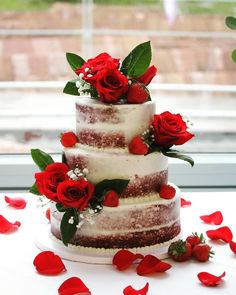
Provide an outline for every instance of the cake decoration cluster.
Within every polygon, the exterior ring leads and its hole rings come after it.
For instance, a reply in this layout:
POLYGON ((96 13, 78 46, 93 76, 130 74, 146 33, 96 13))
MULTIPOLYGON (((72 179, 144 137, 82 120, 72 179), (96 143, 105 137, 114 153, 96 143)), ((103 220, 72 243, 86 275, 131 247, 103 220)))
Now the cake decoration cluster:
POLYGON ((64 244, 67 246, 77 231, 85 221, 92 223, 93 222, 92 217, 101 211, 104 206, 114 207, 119 205, 119 197, 128 185, 129 180, 121 179, 106 179, 98 183, 94 184, 87 180, 87 175, 89 172, 86 168, 82 170, 76 167, 77 168, 71 170, 65 163, 59 163, 55 162, 50 155, 38 149, 32 149, 31 152, 32 157, 37 166, 40 168, 41 172, 35 173, 35 184, 31 187, 30 192, 37 195, 43 195, 50 201, 56 203, 56 210, 63 214, 60 226, 61 238, 64 244))
POLYGON ((193 166, 194 162, 191 157, 183 154, 175 149, 170 149, 174 145, 182 145, 195 136, 187 130, 188 128, 186 123, 180 114, 173 114, 167 111, 160 114, 155 114, 152 122, 148 130, 147 130, 140 135, 134 137, 129 144, 129 150, 131 154, 146 155, 156 151, 160 152, 166 156, 171 157, 178 158, 184 160, 188 162, 193 166))
POLYGON ((66 53, 67 60, 73 71, 77 74, 78 78, 67 83, 64 89, 64 93, 80 96, 81 95, 90 95, 91 98, 99 100, 104 103, 137 104, 143 103, 151 99, 147 86, 153 79, 157 72, 157 68, 153 65, 150 66, 151 58, 151 50, 150 41, 137 45, 121 63, 119 59, 111 57, 108 53, 105 52, 100 54, 93 58, 91 58, 86 61, 81 57, 73 53, 66 53))

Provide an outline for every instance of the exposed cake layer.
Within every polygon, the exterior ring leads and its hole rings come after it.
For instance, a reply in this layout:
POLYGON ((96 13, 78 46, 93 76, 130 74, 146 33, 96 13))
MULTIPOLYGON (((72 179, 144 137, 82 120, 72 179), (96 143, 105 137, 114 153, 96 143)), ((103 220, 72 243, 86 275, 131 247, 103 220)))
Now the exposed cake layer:
POLYGON ((77 167, 81 169, 88 168, 88 173, 87 178, 93 183, 95 184, 105 179, 129 179, 130 183, 122 195, 122 198, 146 195, 152 193, 158 192, 161 184, 167 183, 168 175, 168 158, 162 154, 157 152, 149 154, 145 156, 141 155, 134 155, 127 152, 106 151, 102 152, 99 148, 95 150, 78 145, 78 147, 64 149, 64 160, 71 169, 77 167))
POLYGON ((102 148, 125 148, 129 143, 133 137, 145 131, 149 127, 155 112, 155 105, 153 102, 149 102, 142 104, 134 104, 112 105, 104 104, 94 99, 88 98, 79 98, 76 102, 76 129, 77 135, 81 144, 102 148))
MULTIPOLYGON (((133 203, 127 204, 125 202, 114 208, 108 207, 104 207, 100 213, 92 217, 92 223, 85 221, 77 231, 71 243, 72 244, 85 247, 104 248, 133 248, 149 246, 165 242, 171 240, 180 233, 180 208, 179 191, 176 186, 177 193, 173 200, 160 199, 157 193, 155 196, 155 200, 144 202, 146 201, 139 202, 137 198, 133 199, 133 203)), ((60 223, 62 216, 62 214, 56 211, 54 205, 52 205, 51 212, 51 232, 56 238, 60 239, 60 223)))

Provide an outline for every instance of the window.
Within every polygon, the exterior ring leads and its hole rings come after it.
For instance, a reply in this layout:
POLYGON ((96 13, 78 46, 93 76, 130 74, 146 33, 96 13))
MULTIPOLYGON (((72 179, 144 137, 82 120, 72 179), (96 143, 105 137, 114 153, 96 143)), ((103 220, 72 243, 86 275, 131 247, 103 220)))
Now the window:
MULTIPOLYGON (((52 152, 61 152, 61 147, 58 138, 61 131, 75 128, 74 98, 61 93, 66 80, 72 79, 74 75, 68 66, 64 56, 66 51, 78 53, 87 58, 103 51, 109 52, 112 56, 124 58, 131 49, 143 41, 151 40, 153 51, 153 62, 158 68, 159 74, 150 89, 152 98, 156 100, 158 113, 168 109, 173 112, 180 112, 193 123, 193 131, 197 136, 184 147, 185 151, 199 153, 229 153, 232 158, 236 149, 236 78, 235 71, 236 67, 231 58, 231 53, 235 46, 236 33, 225 26, 225 16, 235 14, 235 2, 230 0, 214 1, 191 1, 159 0, 139 1, 126 0, 118 1, 112 0, 94 1, 90 0, 76 1, 33 1, 5 0, 0 2, 0 62, 1 66, 0 79, 0 154, 27 154, 33 146, 52 152)), ((235 175, 230 164, 234 162, 230 159, 229 163, 231 175, 235 175)), ((5 156, 4 161, 13 159, 5 156)))

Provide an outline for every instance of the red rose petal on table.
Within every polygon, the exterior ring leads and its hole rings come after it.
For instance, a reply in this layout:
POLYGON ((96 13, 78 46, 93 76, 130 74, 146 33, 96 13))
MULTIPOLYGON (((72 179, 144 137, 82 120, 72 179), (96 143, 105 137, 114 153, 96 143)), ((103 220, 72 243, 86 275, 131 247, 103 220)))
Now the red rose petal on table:
POLYGON ((50 213, 50 208, 48 208, 45 213, 46 218, 50 221, 51 218, 50 213))
POLYGON ((206 231, 207 236, 211 239, 214 240, 222 240, 226 243, 230 243, 228 242, 232 241, 233 235, 231 231, 228 226, 223 226, 225 227, 221 227, 215 230, 210 230, 206 231))
POLYGON ((206 286, 215 286, 221 283, 223 277, 225 276, 225 272, 223 272, 220 276, 216 276, 211 274, 207 272, 200 272, 198 275, 198 277, 202 284, 206 286))
POLYGON ((204 221, 205 223, 219 225, 221 224, 223 220, 223 216, 221 212, 222 211, 216 211, 209 215, 204 215, 200 216, 200 219, 204 221))
POLYGON ((230 241, 229 244, 230 248, 235 255, 236 253, 236 242, 230 241))
POLYGON ((6 219, 6 218, 1 215, 0 216, 0 233, 4 233, 11 232, 17 229, 18 229, 18 227, 22 224, 18 221, 14 221, 16 222, 12 223, 6 219))
POLYGON ((191 201, 188 201, 182 198, 180 198, 181 206, 182 207, 191 206, 191 201))
POLYGON ((5 196, 5 199, 6 203, 10 204, 8 205, 17 209, 24 209, 26 206, 26 202, 23 198, 19 197, 15 198, 11 198, 7 196, 5 196))
POLYGON ((60 273, 66 270, 65 266, 59 256, 54 254, 54 252, 50 251, 43 251, 36 256, 33 262, 34 265, 36 269, 40 274, 47 275, 55 275, 60 273))
POLYGON ((87 287, 80 278, 76 277, 71 277, 63 282, 59 288, 58 290, 58 294, 61 295, 80 295, 78 294, 85 295, 91 295, 91 293, 87 287))
POLYGON ((127 250, 120 250, 114 255, 112 263, 119 271, 124 270, 128 268, 136 259, 142 259, 143 257, 143 255, 141 254, 135 254, 127 250))
POLYGON ((146 275, 151 273, 160 272, 164 272, 171 268, 172 266, 168 263, 162 261, 156 257, 152 255, 146 255, 143 259, 138 266, 136 270, 138 275, 146 275))
POLYGON ((149 289, 149 283, 146 283, 146 284, 142 289, 138 290, 136 290, 131 286, 130 285, 126 287, 123 291, 123 294, 126 295, 146 295, 149 289))

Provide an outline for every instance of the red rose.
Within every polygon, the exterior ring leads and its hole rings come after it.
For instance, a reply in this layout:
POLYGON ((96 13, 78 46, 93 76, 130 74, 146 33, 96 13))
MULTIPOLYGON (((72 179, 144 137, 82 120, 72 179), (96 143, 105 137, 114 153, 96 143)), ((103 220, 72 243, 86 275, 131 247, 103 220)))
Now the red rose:
POLYGON ((130 153, 135 154, 142 155, 146 155, 148 152, 148 145, 144 142, 140 136, 137 136, 132 139, 132 140, 129 144, 129 149, 130 153))
POLYGON ((78 180, 67 180, 59 184, 57 191, 59 201, 65 206, 68 207, 72 207, 77 209, 82 210, 87 206, 93 194, 94 190, 94 188, 92 184, 83 178, 82 178, 78 180))
POLYGON ((96 82, 97 76, 96 76, 98 72, 108 67, 109 68, 118 69, 119 67, 119 59, 112 58, 109 54, 105 53, 101 53, 95 57, 90 59, 86 62, 79 68, 75 71, 77 75, 81 74, 82 72, 83 76, 82 79, 87 82, 94 86, 96 82))
POLYGON ((60 138, 61 144, 65 147, 72 147, 78 142, 78 138, 74 132, 70 131, 68 132, 64 132, 61 136, 61 140, 60 138))
POLYGON ((35 173, 36 184, 39 191, 42 194, 52 201, 58 202, 57 192, 57 188, 59 184, 60 183, 68 179, 69 179, 67 173, 69 170, 67 165, 63 163, 51 163, 53 164, 49 164, 46 168, 45 171, 41 172, 35 173))
POLYGON ((135 77, 134 79, 139 82, 145 84, 147 86, 152 80, 156 74, 157 72, 157 68, 153 65, 151 66, 147 69, 145 73, 138 77, 135 77))
POLYGON ((127 92, 128 88, 128 80, 126 76, 122 75, 120 71, 116 69, 110 68, 108 68, 101 71, 97 74, 97 78, 96 85, 95 87, 99 95, 102 102, 109 103, 113 103, 117 102, 124 93, 127 92))
POLYGON ((154 120, 152 124, 154 129, 154 135, 156 144, 164 148, 169 148, 174 145, 181 145, 191 139, 194 135, 188 132, 186 123, 183 120, 181 115, 179 114, 176 115, 169 112, 163 112, 162 114, 158 115, 154 115, 154 120))

